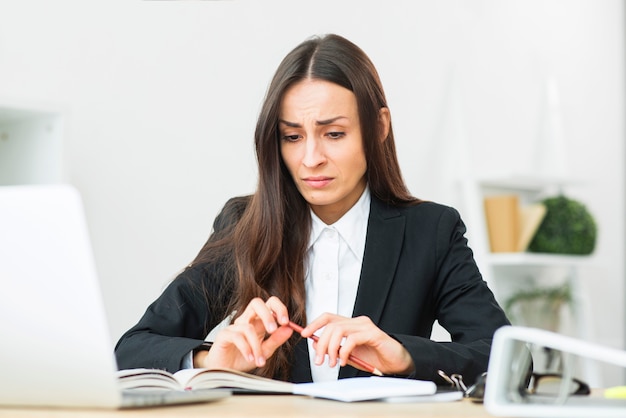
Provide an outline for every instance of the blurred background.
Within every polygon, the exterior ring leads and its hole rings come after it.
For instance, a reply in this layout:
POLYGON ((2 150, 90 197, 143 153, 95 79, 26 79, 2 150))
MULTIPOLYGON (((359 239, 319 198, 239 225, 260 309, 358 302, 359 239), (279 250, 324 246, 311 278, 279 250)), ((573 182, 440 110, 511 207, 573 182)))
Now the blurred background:
MULTIPOLYGON (((253 132, 258 111, 271 76, 284 55, 308 36, 333 32, 345 36, 363 48, 377 66, 387 94, 403 174, 414 196, 458 207, 468 227, 468 238, 487 281, 503 306, 515 292, 565 280, 575 293, 556 330, 612 347, 623 348, 626 340, 624 233, 625 151, 625 2, 617 0, 318 0, 142 1, 0 0, 0 184, 71 182, 83 195, 113 341, 132 325, 175 275, 193 259, 211 231, 212 221, 228 198, 254 192, 256 184, 253 132), (597 239, 591 255, 538 257, 525 254, 491 253, 482 205, 485 195, 512 192, 525 204, 562 193, 584 205, 597 224, 597 239)), ((587 372, 604 385, 623 383, 624 370, 606 368, 587 372)))

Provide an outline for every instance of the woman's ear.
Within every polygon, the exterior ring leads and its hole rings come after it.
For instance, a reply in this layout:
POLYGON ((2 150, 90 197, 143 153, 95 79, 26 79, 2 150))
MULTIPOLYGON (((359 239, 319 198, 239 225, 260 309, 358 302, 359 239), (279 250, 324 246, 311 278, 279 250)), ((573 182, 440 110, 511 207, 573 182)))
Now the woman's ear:
POLYGON ((379 138, 381 142, 384 142, 387 138, 389 134, 390 128, 390 110, 386 107, 382 107, 379 112, 379 120, 381 137, 379 138))

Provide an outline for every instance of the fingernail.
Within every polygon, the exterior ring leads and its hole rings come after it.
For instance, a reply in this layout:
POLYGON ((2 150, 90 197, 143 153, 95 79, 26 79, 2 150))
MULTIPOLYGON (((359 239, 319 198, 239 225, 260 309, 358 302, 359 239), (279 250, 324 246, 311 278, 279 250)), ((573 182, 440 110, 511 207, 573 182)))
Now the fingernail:
POLYGON ((248 357, 248 361, 250 362, 254 362, 255 359, 253 354, 249 354, 248 357))
POLYGON ((273 333, 276 329, 277 327, 275 323, 270 323, 268 327, 268 331, 269 333, 273 333))
POLYGON ((257 366, 260 367, 264 366, 265 364, 265 359, 262 357, 258 357, 257 360, 257 366))

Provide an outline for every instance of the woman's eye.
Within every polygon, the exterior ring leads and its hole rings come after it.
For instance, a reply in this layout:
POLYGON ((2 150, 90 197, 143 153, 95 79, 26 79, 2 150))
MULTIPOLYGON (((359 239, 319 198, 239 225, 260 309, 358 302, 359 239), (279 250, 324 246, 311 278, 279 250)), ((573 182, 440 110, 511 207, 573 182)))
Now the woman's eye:
POLYGON ((283 141, 292 142, 293 142, 297 141, 300 137, 300 135, 296 134, 292 134, 294 135, 283 135, 282 138, 283 141))
POLYGON ((345 134, 344 132, 331 132, 327 133, 327 136, 332 139, 339 139, 346 135, 345 134))

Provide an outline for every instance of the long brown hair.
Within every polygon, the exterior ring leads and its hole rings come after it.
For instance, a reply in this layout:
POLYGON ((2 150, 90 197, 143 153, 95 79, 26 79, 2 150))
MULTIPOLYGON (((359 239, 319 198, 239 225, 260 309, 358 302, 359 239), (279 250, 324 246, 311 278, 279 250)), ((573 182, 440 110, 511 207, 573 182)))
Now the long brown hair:
MULTIPOLYGON (((387 137, 381 140, 380 109, 388 106, 377 71, 368 57, 359 47, 342 37, 333 34, 306 40, 290 52, 280 64, 270 84, 259 115, 255 132, 255 142, 258 165, 258 183, 256 192, 250 199, 238 222, 219 239, 206 244, 194 262, 205 262, 216 259, 218 254, 232 264, 227 270, 232 272, 233 290, 226 313, 234 311, 242 312, 253 297, 277 296, 286 304, 292 321, 306 324, 305 303, 305 265, 311 220, 308 204, 300 194, 282 160, 279 143, 278 122, 281 103, 286 90, 295 83, 305 79, 318 79, 332 82, 352 91, 356 96, 367 167, 367 179, 371 194, 386 203, 401 206, 413 204, 419 201, 411 196, 402 178, 397 158, 391 125, 387 137)), ((292 352, 298 337, 294 336, 275 353, 257 373, 266 376, 287 379, 292 352)))

